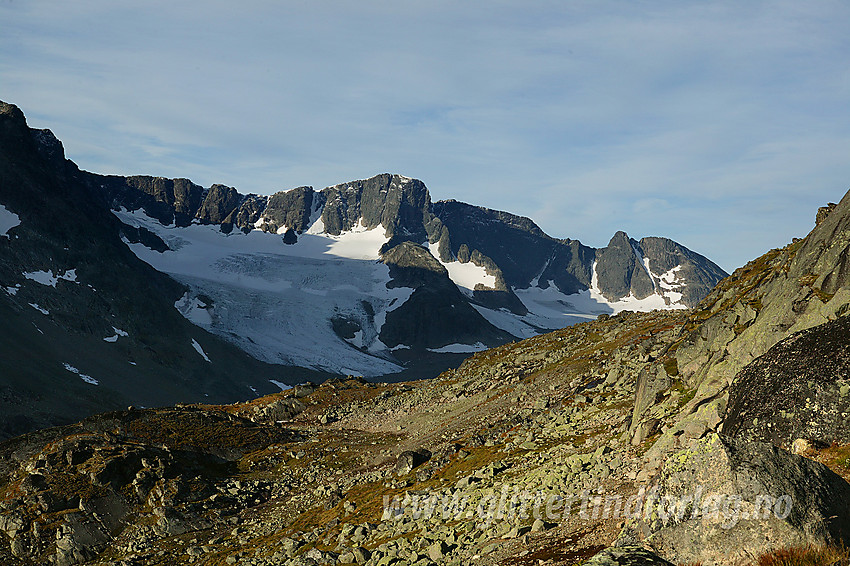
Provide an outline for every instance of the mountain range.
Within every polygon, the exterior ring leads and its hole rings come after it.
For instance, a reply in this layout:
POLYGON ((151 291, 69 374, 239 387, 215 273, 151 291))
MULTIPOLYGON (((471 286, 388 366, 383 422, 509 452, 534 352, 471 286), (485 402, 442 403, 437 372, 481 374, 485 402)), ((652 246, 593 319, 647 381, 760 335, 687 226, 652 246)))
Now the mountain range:
POLYGON ((696 305, 726 273, 710 260, 666 238, 647 237, 637 241, 618 231, 605 248, 594 249, 575 240, 550 238, 530 219, 451 200, 433 202, 423 182, 390 173, 325 188, 299 187, 267 196, 245 195, 221 184, 205 188, 186 180, 144 176, 107 176, 83 171, 65 157, 63 146, 50 131, 29 128, 19 108, 2 102, 0 112, 0 282, 5 335, 2 344, 2 435, 6 436, 102 410, 129 405, 155 406, 179 401, 238 400, 339 374, 398 379, 433 376, 477 351, 623 310, 680 309, 696 305))
POLYGON ((0 446, 0 562, 30 565, 252 564, 258 566, 583 564, 590 566, 850 565, 850 348, 850 193, 818 210, 811 233, 761 255, 727 276, 706 259, 662 237, 633 240, 620 231, 602 250, 547 236, 529 219, 453 201, 432 203, 422 182, 387 174, 316 191, 305 186, 265 197, 216 186, 205 189, 181 179, 103 176, 78 170, 49 131, 30 129, 16 106, 1 105, 0 121, 0 388, 0 446), (416 372, 431 378, 391 383, 387 376, 413 377, 416 372), (350 369, 381 379, 341 375, 350 369))

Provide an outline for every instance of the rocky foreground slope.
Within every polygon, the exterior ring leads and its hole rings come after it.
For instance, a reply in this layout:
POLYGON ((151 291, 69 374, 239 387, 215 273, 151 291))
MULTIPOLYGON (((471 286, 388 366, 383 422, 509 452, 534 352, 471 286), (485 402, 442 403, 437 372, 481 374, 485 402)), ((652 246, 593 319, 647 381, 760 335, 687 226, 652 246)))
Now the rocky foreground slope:
POLYGON ((622 313, 482 352, 432 381, 380 385, 353 378, 309 385, 237 405, 196 405, 157 410, 132 410, 93 417, 76 425, 29 434, 1 444, 0 554, 6 562, 28 564, 480 564, 752 564, 760 555, 791 547, 850 544, 850 450, 840 416, 850 412, 843 390, 843 344, 847 290, 844 281, 850 197, 844 197, 806 238, 755 260, 725 280, 696 308, 690 311, 622 313), (807 423, 789 428, 788 417, 770 407, 750 418, 778 386, 787 380, 789 411, 807 423), (822 391, 800 407, 800 391, 822 391), (818 362, 828 372, 813 379, 818 362))

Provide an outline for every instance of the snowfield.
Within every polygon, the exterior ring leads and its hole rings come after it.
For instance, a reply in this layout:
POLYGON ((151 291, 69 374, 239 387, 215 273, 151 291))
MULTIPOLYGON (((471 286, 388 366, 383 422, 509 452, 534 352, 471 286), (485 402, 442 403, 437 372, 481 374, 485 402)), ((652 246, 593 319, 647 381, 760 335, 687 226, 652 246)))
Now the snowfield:
POLYGON ((520 338, 527 338, 543 332, 594 319, 601 314, 615 314, 626 310, 646 312, 658 309, 686 309, 685 305, 678 302, 683 295, 674 290, 680 288, 676 281, 676 273, 680 268, 679 266, 659 276, 646 269, 656 284, 656 293, 642 299, 633 296, 625 297, 617 301, 610 301, 604 297, 599 289, 595 261, 592 270, 592 280, 590 289, 569 295, 563 293, 550 281, 545 289, 540 287, 540 283, 536 278, 528 289, 514 289, 515 293, 530 312, 524 316, 518 316, 504 309, 497 311, 474 305, 477 310, 493 325, 520 338))
MULTIPOLYGON (((387 314, 405 303, 414 290, 403 287, 388 289, 389 268, 379 261, 379 250, 388 240, 383 227, 368 229, 361 224, 338 236, 325 233, 320 210, 314 210, 309 229, 292 245, 284 244, 281 235, 256 229, 246 234, 238 230, 225 235, 218 226, 194 224, 187 227, 164 226, 141 211, 114 211, 125 224, 149 229, 165 241, 171 250, 161 253, 139 244, 126 243, 139 258, 188 286, 190 290, 174 304, 187 320, 233 343, 256 358, 271 363, 302 366, 342 374, 378 376, 403 370, 379 336, 387 314), (334 332, 332 320, 340 320, 360 326, 352 338, 344 339, 334 332)), ((640 261, 654 282, 656 293, 640 300, 632 296, 611 303, 600 293, 594 263, 591 289, 569 295, 560 292, 553 283, 534 280, 529 288, 513 290, 529 311, 525 316, 472 304, 489 323, 521 339, 623 310, 647 311, 657 309, 686 308, 680 304, 682 286, 677 280, 679 267, 659 275, 651 272, 648 261, 640 261)), ((455 261, 444 263, 451 279, 466 296, 472 298, 477 284, 494 289, 496 278, 479 265, 455 261)), ((454 344, 431 351, 446 353, 470 353, 486 349, 482 344, 454 344)), ((57 277, 47 272, 25 275, 41 283, 55 285, 58 279, 76 279, 72 271, 57 277)), ((195 340, 192 345, 205 360, 210 360, 195 340)), ((437 259, 436 243, 426 246, 437 259)), ((118 340, 118 330, 108 341, 118 340)))
POLYGON ((295 365, 339 373, 374 376, 397 372, 404 369, 390 358, 390 353, 378 338, 386 313, 404 303, 413 291, 407 288, 386 289, 386 283, 390 281, 388 267, 378 261, 380 247, 387 241, 383 228, 367 230, 361 226, 339 236, 319 233, 315 224, 292 245, 283 244, 281 236, 261 231, 222 233, 217 226, 192 225, 187 227, 164 226, 141 211, 131 212, 122 211, 115 214, 125 223, 149 229, 163 239, 173 250, 160 253, 139 244, 128 244, 139 258, 188 286, 191 290, 174 305, 190 321, 236 344, 254 357, 271 363, 295 365), (362 328, 356 346, 340 338, 333 330, 330 321, 337 315, 359 322, 362 328))
POLYGON ((456 260, 448 263, 442 261, 439 256, 438 247, 438 243, 428 244, 429 251, 448 271, 449 277, 456 286, 468 296, 471 296, 477 284, 481 284, 485 287, 491 289, 495 288, 496 280, 495 276, 487 273, 485 268, 477 265, 469 261, 466 264, 456 260))

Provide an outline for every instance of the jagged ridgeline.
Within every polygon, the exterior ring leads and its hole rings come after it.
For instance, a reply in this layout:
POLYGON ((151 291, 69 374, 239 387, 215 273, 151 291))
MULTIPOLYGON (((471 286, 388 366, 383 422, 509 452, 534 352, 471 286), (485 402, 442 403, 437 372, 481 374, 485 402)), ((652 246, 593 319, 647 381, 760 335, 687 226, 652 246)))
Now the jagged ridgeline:
POLYGON ((551 238, 529 219, 451 200, 433 203, 423 182, 390 173, 325 188, 300 187, 266 196, 239 194, 235 189, 218 185, 205 189, 186 180, 149 177, 105 177, 91 174, 89 185, 129 228, 123 234, 139 257, 189 286, 190 291, 180 309, 187 317, 235 343, 256 357, 274 363, 294 363, 333 372, 377 375, 400 371, 402 363, 423 353, 467 353, 623 309, 684 308, 696 304, 725 273, 709 260, 666 238, 650 237, 637 241, 618 231, 605 249, 593 249, 576 241, 551 238), (269 316, 244 316, 244 302, 264 303, 272 319, 290 318, 293 311, 310 311, 301 325, 269 328, 269 316), (234 272, 243 277, 278 282, 277 288, 255 284, 249 299, 232 282, 234 272), (207 264, 193 271, 168 259, 169 254, 198 262, 202 253, 207 264), (208 249, 211 228, 218 236, 219 251, 208 249), (382 262, 386 267, 364 266, 363 261, 382 262), (278 239, 257 239, 258 232, 278 239))

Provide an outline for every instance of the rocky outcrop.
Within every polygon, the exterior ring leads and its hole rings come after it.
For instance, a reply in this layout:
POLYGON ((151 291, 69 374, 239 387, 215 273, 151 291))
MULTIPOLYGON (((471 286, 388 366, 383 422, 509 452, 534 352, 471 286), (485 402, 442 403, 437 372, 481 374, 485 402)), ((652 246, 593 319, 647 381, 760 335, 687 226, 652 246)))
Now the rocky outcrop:
POLYGON ((402 476, 409 474, 414 469, 428 461, 432 455, 430 451, 423 448, 421 448, 414 451, 412 450, 404 451, 398 456, 395 469, 397 475, 402 476))
MULTIPOLYGON (((209 528, 212 524, 198 501, 213 498, 220 510, 239 505, 254 506, 268 498, 261 486, 254 486, 249 500, 228 485, 219 485, 217 479, 231 462, 241 458, 246 452, 267 446, 270 442, 298 440, 298 435, 253 424, 226 414, 187 409, 133 411, 93 417, 77 425, 40 432, 0 445, 0 454, 8 465, 0 485, 19 487, 25 496, 5 501, 0 508, 0 529, 8 538, 10 554, 23 563, 74 565, 92 560, 142 516, 151 525, 150 536, 167 537, 209 528)), ((4 542, 0 540, 0 557, 4 542)))
POLYGON ((620 540, 639 542, 674 563, 700 562, 706 566, 749 564, 753 557, 778 549, 809 544, 846 544, 850 537, 850 484, 821 464, 786 452, 770 445, 712 434, 675 453, 666 461, 656 484, 647 494, 644 507, 623 531, 620 540))
POLYGON ((728 407, 723 424, 723 430, 726 434, 764 441, 790 449, 796 439, 805 439, 815 445, 850 444, 850 423, 847 418, 850 408, 850 317, 844 316, 836 320, 795 334, 779 343, 750 364, 736 376, 730 388, 728 407))
POLYGON ((492 259, 501 269, 507 286, 525 288, 553 262, 558 265, 539 277, 541 281, 553 280, 562 292, 569 293, 588 288, 590 284, 590 273, 589 266, 592 260, 593 250, 577 242, 557 240, 548 236, 530 219, 504 212, 476 206, 453 200, 434 202, 433 211, 451 235, 450 249, 452 254, 462 261, 468 260, 468 253, 475 250, 492 259))
MULTIPOLYGON (((730 386, 737 375, 752 362, 782 340, 798 332, 835 320, 850 308, 850 262, 850 192, 826 215, 821 215, 820 222, 803 240, 796 240, 784 248, 772 250, 741 268, 717 285, 695 309, 676 342, 670 345, 669 356, 675 358, 679 379, 694 395, 667 424, 668 428, 648 451, 648 459, 659 462, 675 447, 686 426, 700 426, 716 431, 728 409, 730 386)), ((767 391, 771 385, 757 385, 749 378, 747 387, 755 391, 767 391)), ((740 398, 738 407, 751 402, 740 398)), ((747 375, 753 379, 759 370, 747 375)))
POLYGON ((264 230, 280 233, 282 229, 289 229, 299 234, 308 229, 313 211, 319 208, 323 199, 322 195, 313 191, 312 187, 299 187, 288 191, 276 193, 269 197, 267 204, 262 213, 263 222, 262 226, 264 230))
POLYGON ((228 224, 232 225, 234 221, 233 217, 242 200, 241 195, 233 188, 218 184, 213 184, 207 192, 201 205, 195 215, 197 219, 206 224, 228 224))
POLYGON ((204 200, 206 190, 187 179, 169 179, 161 177, 141 176, 107 178, 110 191, 115 193, 115 199, 119 200, 121 205, 130 210, 144 209, 147 214, 166 225, 188 226, 196 215, 204 200))
POLYGON ((681 302, 688 306, 696 306, 715 286, 719 281, 728 276, 721 268, 703 256, 670 239, 661 237, 644 237, 638 243, 637 247, 645 259, 654 282, 655 289, 668 289, 682 294, 681 302), (664 279, 663 275, 673 273, 673 277, 664 279))
POLYGON ((417 243, 425 242, 429 237, 426 225, 430 220, 430 196, 426 187, 421 181, 396 175, 383 174, 366 180, 356 181, 327 188, 323 192, 326 204, 322 213, 324 228, 327 233, 337 235, 344 231, 350 230, 360 223, 369 230, 382 225, 387 231, 387 235, 399 242, 406 239, 417 243))

